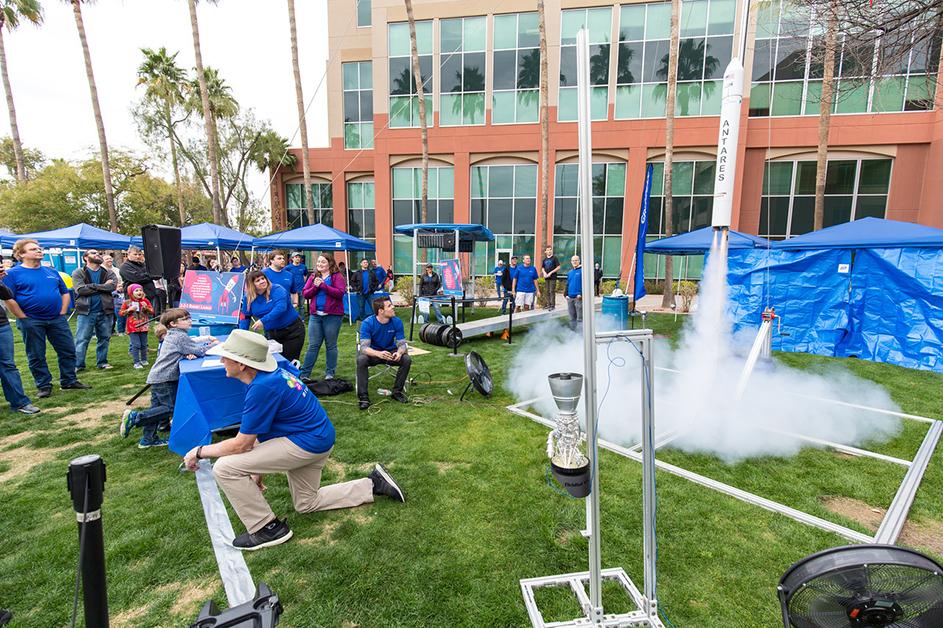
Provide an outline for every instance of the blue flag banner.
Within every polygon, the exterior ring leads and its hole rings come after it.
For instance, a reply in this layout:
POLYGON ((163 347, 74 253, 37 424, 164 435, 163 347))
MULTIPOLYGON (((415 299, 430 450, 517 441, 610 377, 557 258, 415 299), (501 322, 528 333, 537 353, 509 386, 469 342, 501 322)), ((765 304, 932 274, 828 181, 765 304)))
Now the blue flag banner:
POLYGON ((636 252, 636 262, 634 280, 634 293, 633 298, 636 302, 646 295, 644 283, 644 253, 646 240, 649 208, 653 174, 653 165, 648 163, 646 173, 645 184, 641 203, 639 225, 636 252))

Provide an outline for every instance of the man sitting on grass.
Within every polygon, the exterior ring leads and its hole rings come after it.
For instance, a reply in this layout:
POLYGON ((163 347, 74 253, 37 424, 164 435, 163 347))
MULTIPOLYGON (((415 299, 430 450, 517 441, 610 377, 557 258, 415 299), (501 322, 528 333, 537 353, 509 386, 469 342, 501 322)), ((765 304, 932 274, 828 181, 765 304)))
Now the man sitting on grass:
POLYGON ((396 316, 394 307, 389 297, 381 297, 372 302, 374 314, 365 320, 360 327, 360 346, 357 358, 357 388, 360 410, 366 410, 370 405, 368 386, 368 370, 370 366, 384 364, 398 368, 392 392, 392 398, 401 403, 409 403, 404 391, 411 363, 411 359, 407 352, 408 348, 405 339, 404 326, 401 320, 396 316))
POLYGON ((201 458, 218 458, 213 469, 216 480, 247 530, 233 540, 233 547, 243 550, 254 550, 283 543, 293 536, 286 522, 277 518, 262 494, 261 474, 286 472, 294 508, 301 513, 353 507, 374 502, 374 495, 385 495, 399 502, 405 502, 404 493, 381 464, 377 464, 368 477, 327 486, 320 487, 321 474, 334 446, 335 430, 324 409, 314 394, 293 373, 278 367, 263 336, 243 330, 235 330, 225 342, 210 349, 207 353, 220 356, 228 377, 237 379, 248 386, 244 403, 240 431, 235 437, 216 443, 195 447, 183 457, 187 469, 196 470, 201 458))

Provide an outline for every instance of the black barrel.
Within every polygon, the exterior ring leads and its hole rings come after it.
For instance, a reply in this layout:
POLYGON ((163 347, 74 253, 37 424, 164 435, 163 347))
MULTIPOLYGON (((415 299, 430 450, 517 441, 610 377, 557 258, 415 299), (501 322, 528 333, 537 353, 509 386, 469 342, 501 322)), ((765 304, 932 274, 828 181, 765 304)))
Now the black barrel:
POLYGON ((438 346, 449 347, 456 346, 462 343, 463 339, 463 335, 460 329, 451 327, 452 326, 436 323, 426 323, 421 328, 419 334, 420 340, 428 344, 432 344, 438 346))

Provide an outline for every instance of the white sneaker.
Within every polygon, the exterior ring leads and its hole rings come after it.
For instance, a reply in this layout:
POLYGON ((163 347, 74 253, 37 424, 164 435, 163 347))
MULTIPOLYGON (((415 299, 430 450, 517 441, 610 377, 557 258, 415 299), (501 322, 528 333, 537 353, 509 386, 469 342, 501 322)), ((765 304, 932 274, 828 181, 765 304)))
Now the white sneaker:
POLYGON ((139 362, 135 362, 137 363, 134 363, 133 368, 138 369, 143 369, 143 365, 139 362))

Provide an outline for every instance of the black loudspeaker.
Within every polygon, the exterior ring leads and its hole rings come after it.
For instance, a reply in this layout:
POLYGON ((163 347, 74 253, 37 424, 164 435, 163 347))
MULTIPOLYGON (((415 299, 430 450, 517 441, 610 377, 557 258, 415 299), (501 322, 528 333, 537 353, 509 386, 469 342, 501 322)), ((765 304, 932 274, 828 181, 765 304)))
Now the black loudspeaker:
POLYGON ((181 262, 181 232, 179 228, 160 225, 145 225, 141 229, 144 246, 146 272, 153 277, 161 277, 169 279, 178 276, 181 262))

